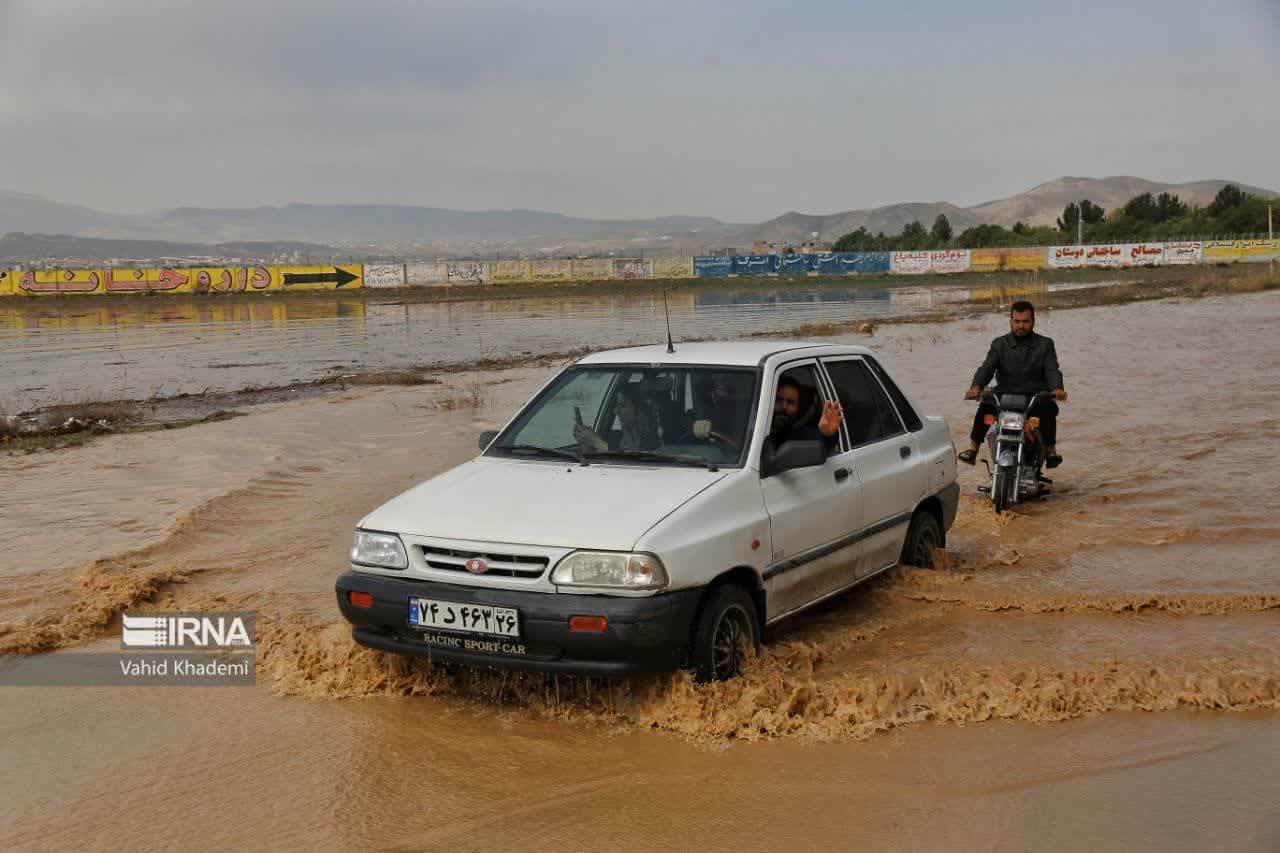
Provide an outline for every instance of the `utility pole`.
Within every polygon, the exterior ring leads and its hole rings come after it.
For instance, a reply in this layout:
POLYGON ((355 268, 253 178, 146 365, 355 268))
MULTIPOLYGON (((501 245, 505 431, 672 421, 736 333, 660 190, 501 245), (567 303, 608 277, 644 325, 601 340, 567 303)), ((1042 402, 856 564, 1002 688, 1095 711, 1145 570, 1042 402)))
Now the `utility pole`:
POLYGON ((1077 245, 1082 245, 1083 243, 1082 233, 1083 227, 1083 207, 1082 202, 1078 204, 1078 226, 1077 245))

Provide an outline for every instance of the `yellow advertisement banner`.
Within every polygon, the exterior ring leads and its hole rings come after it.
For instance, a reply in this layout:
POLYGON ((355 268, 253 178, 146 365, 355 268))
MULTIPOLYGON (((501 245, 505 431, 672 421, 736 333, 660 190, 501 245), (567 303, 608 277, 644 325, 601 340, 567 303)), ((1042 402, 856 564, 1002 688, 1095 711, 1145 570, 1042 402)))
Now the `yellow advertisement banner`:
POLYGON ((657 257, 652 259, 652 277, 656 279, 675 279, 692 278, 694 274, 693 257, 657 257))
POLYGON ((78 269, 74 270, 44 270, 13 273, 19 277, 14 284, 16 294, 28 296, 75 294, 89 294, 102 291, 102 272, 97 270, 78 269))
POLYGON ((605 280, 610 278, 612 268, 610 259, 576 259, 572 261, 572 276, 575 281, 605 280))
POLYGON ((11 270, 0 269, 0 296, 8 296, 14 294, 14 284, 16 273, 11 270))
POLYGON ((567 259, 553 259, 549 260, 534 260, 530 262, 530 280, 542 282, 567 281, 572 280, 572 262, 567 259))
POLYGON ((353 289, 363 286, 363 266, 354 265, 318 265, 267 267, 270 278, 269 289, 290 291, 295 290, 320 290, 353 289))
POLYGON ((1277 256, 1277 245, 1280 241, 1274 240, 1259 239, 1255 240, 1238 240, 1204 241, 1202 259, 1207 262, 1232 262, 1246 260, 1267 260, 1277 256))
POLYGON ((972 289, 969 293, 969 298, 974 301, 989 301, 1001 304, 1022 299, 1033 299, 1043 297, 1047 292, 1047 284, 1034 284, 1002 286, 972 289))
POLYGON ((203 294, 210 293, 235 293, 261 291, 270 289, 272 284, 272 274, 268 267, 197 267, 182 270, 191 276, 190 292, 203 294))
POLYGON ((489 282, 494 283, 517 283, 530 281, 531 270, 529 261, 496 261, 489 264, 489 282))
POLYGON ((1001 267, 1001 251, 997 249, 971 249, 970 254, 970 271, 983 272, 991 272, 998 271, 1001 267))
POLYGON ((1009 248, 1001 250, 1001 268, 1007 270, 1034 270, 1046 267, 1046 249, 1042 247, 1028 247, 1026 248, 1009 248))

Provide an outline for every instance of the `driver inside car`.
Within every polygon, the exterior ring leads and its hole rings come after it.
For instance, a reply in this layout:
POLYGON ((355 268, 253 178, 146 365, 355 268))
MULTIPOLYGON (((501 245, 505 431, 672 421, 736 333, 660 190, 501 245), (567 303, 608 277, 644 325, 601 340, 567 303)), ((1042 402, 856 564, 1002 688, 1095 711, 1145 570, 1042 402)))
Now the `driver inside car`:
POLYGON ((574 437, 584 453, 603 452, 610 450, 631 450, 646 451, 656 449, 662 442, 659 432, 657 417, 652 404, 637 386, 625 385, 619 388, 614 400, 614 411, 620 426, 620 432, 609 440, 601 436, 581 422, 575 420, 572 429, 574 437))
POLYGON ((735 447, 741 446, 751 414, 753 379, 750 375, 721 372, 708 377, 694 380, 700 387, 700 392, 696 397, 690 434, 698 440, 723 440, 735 447))

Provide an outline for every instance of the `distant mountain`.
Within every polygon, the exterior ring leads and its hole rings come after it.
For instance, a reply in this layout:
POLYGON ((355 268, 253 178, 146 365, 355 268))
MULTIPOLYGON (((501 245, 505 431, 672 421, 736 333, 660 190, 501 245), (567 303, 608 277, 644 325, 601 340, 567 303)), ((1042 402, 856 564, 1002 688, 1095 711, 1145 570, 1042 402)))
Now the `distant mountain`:
POLYGON ((211 241, 243 239, 294 240, 327 243, 365 243, 379 241, 435 242, 452 240, 557 241, 618 240, 683 235, 722 225, 718 220, 703 217, 681 216, 633 220, 593 220, 531 210, 464 211, 424 207, 385 205, 291 205, 242 209, 211 209, 183 207, 94 229, 94 236, 211 241))
POLYGON ((1065 177, 1041 184, 1019 195, 964 208, 946 202, 901 204, 823 215, 809 215, 792 212, 760 224, 742 228, 735 234, 737 245, 748 245, 757 240, 793 242, 809 239, 812 232, 818 232, 821 240, 832 241, 863 226, 871 233, 899 234, 906 223, 915 220, 930 228, 939 214, 945 214, 956 233, 978 224, 997 224, 1009 227, 1019 221, 1034 225, 1053 225, 1067 204, 1086 198, 1109 210, 1123 206, 1130 198, 1143 193, 1175 192, 1186 203, 1202 206, 1208 204, 1225 184, 1234 183, 1246 192, 1269 198, 1276 198, 1277 192, 1226 180, 1209 180, 1178 184, 1161 183, 1134 177, 1121 176, 1100 179, 1065 177))
MULTIPOLYGON (((1189 203, 1206 205, 1227 181, 1211 180, 1174 184, 1121 176, 1098 179, 1064 176, 1011 197, 964 208, 947 202, 907 203, 821 215, 791 212, 759 224, 732 224, 708 217, 680 216, 627 220, 595 220, 533 210, 465 211, 417 206, 288 204, 283 206, 230 209, 183 207, 150 214, 119 215, 56 202, 28 194, 0 191, 0 232, 24 232, 25 250, 11 242, 12 259, 23 259, 25 251, 44 253, 38 257, 118 257, 146 257, 226 254, 218 244, 253 242, 311 244, 300 251, 311 256, 350 255, 356 245, 369 257, 381 252, 399 257, 476 257, 511 251, 522 255, 630 252, 696 253, 715 247, 748 247, 757 240, 798 244, 817 232, 821 241, 832 241, 863 226, 873 233, 897 234, 913 219, 929 227, 940 213, 947 216, 955 233, 977 224, 1053 224, 1067 203, 1087 198, 1110 211, 1142 192, 1173 192, 1189 203), (185 245, 160 247, 154 252, 134 247, 85 244, 78 251, 54 249, 30 238, 35 232, 112 240, 168 241, 185 245)), ((1248 192, 1272 198, 1276 192, 1233 182, 1248 192)))
POLYGON ((383 257, 382 253, 371 251, 354 252, 350 249, 308 243, 276 241, 248 241, 213 244, 186 243, 151 240, 121 240, 13 232, 0 237, 0 266, 54 259, 71 259, 92 263, 166 260, 176 262, 202 258, 240 258, 247 263, 255 261, 278 262, 300 258, 323 259, 329 257, 359 260, 377 259, 383 257))
POLYGON ((981 220, 969 211, 946 202, 929 203, 908 203, 863 210, 855 210, 825 215, 811 215, 791 212, 758 225, 745 227, 735 235, 739 245, 748 245, 755 241, 800 243, 809 240, 815 231, 821 240, 830 242, 863 226, 873 235, 883 231, 887 235, 897 235, 910 221, 919 221, 927 227, 931 226, 938 215, 945 214, 956 233, 972 225, 981 224, 981 220))
POLYGON ((1009 226, 1018 221, 1033 225, 1053 225, 1067 204, 1086 198, 1108 210, 1121 207, 1130 199, 1143 193, 1172 192, 1189 204, 1203 206, 1209 203, 1225 184, 1234 183, 1246 192, 1269 198, 1275 198, 1276 192, 1229 181, 1209 180, 1178 184, 1161 183, 1135 177, 1119 176, 1100 179, 1065 177, 1041 184, 1019 195, 978 205, 968 209, 980 222, 1009 226))
POLYGON ((118 217, 85 207, 55 202, 35 195, 0 190, 0 235, 12 231, 38 232, 56 234, 76 234, 91 229, 109 227, 118 217))

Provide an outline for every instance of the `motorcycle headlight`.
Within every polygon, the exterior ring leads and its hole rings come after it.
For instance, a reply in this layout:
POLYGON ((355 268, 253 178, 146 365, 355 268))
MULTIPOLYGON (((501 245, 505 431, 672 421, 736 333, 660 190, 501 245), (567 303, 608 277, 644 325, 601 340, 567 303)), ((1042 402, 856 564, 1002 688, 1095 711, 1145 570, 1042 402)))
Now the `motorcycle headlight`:
POLYGON ((578 551, 564 558, 551 573, 551 582, 558 585, 643 590, 661 589, 667 586, 668 578, 661 561, 654 555, 639 553, 596 552, 578 551))
POLYGON ((1023 426, 1023 415, 1018 413, 1006 413, 1001 415, 1001 420, 1000 424, 1002 429, 1020 430, 1023 426))
POLYGON ((369 566, 396 569, 405 569, 408 564, 406 551, 399 537, 393 534, 379 533, 360 530, 355 530, 350 558, 352 563, 369 566))

